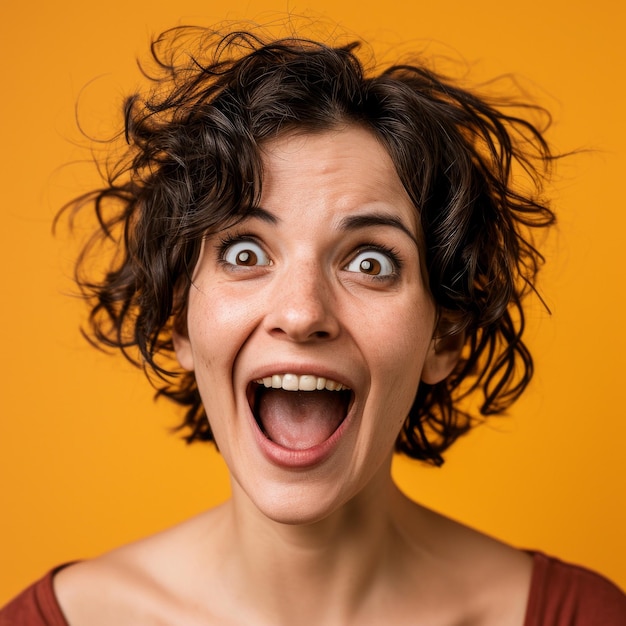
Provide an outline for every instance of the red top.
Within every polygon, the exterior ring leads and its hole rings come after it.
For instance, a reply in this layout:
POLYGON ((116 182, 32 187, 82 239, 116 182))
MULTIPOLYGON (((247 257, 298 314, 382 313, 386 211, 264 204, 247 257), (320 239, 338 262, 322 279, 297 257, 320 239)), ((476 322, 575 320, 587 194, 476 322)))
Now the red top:
POLYGON ((541 553, 533 553, 534 564, 524 626, 626 626, 626 595, 614 584, 598 574, 580 566, 565 563, 541 553))
MULTIPOLYGON (((565 563, 541 553, 533 553, 534 565, 524 626, 626 626, 626 595, 612 583, 598 574, 582 567, 565 563)), ((0 626, 68 626, 54 594, 52 582, 54 574, 67 565, 63 565, 54 569, 14 599, 0 611, 0 626)))
POLYGON ((25 590, 0 610, 0 626, 68 626, 54 593, 52 581, 55 574, 70 564, 65 564, 52 570, 41 579, 25 590))

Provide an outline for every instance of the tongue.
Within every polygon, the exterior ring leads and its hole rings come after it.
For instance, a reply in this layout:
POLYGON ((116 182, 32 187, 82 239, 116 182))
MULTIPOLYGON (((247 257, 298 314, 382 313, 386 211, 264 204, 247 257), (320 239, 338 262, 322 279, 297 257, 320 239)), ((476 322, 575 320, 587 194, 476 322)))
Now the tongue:
POLYGON ((262 391, 257 408, 259 417, 266 435, 274 442, 288 449, 303 450, 322 443, 330 437, 345 417, 345 408, 341 392, 327 391, 288 391, 273 389, 262 391))

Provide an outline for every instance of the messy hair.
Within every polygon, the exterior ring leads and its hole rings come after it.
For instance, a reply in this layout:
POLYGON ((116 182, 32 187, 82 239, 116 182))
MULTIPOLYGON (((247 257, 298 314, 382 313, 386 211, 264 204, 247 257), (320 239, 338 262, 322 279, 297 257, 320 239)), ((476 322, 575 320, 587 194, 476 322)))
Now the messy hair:
POLYGON ((432 71, 424 63, 403 63, 373 69, 360 59, 362 44, 333 45, 297 38, 266 40, 248 31, 220 34, 210 30, 182 27, 164 33, 152 43, 152 70, 142 69, 153 88, 124 100, 124 153, 107 167, 103 186, 69 204, 71 214, 92 206, 99 226, 77 261, 77 280, 91 307, 87 335, 97 346, 119 348, 132 362, 145 369, 160 394, 187 408, 179 428, 188 442, 213 440, 193 372, 182 371, 174 362, 173 330, 184 330, 187 295, 204 236, 236 223, 258 204, 263 182, 261 151, 263 144, 291 132, 320 132, 356 124, 367 129, 384 145, 418 213, 427 282, 438 312, 440 338, 462 338, 464 349, 455 370, 444 381, 431 385, 422 382, 395 445, 399 452, 440 465, 443 451, 472 426, 475 417, 502 413, 518 398, 531 379, 534 364, 522 337, 525 322, 521 301, 533 287, 543 258, 532 243, 531 229, 552 224, 555 216, 542 198, 542 185, 553 157, 543 136, 545 129, 527 119, 538 107, 483 97, 432 71), (105 241, 115 249, 105 273, 94 273, 91 260, 105 241), (478 398, 473 417, 466 398, 478 398), (513 179, 524 179, 523 190, 513 179))

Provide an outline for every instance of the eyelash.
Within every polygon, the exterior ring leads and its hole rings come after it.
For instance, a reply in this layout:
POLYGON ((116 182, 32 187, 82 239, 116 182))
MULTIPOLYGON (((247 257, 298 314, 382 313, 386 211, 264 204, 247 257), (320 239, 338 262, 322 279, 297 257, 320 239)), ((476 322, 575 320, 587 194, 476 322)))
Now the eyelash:
POLYGON ((368 278, 377 281, 392 281, 397 279, 403 267, 398 251, 394 248, 389 247, 381 244, 371 242, 362 244, 353 252, 350 258, 350 262, 360 254, 371 250, 383 254, 389 258, 394 268, 393 273, 388 275, 368 275, 368 278))
POLYGON ((232 268, 232 264, 227 262, 225 258, 228 249, 235 244, 243 242, 250 242, 262 247, 261 245, 255 237, 250 235, 233 233, 229 233, 221 237, 220 238, 215 247, 217 251, 218 258, 218 262, 223 265, 232 268))
MULTIPOLYGON (((351 255, 349 262, 360 254, 370 250, 378 252, 388 257, 394 268, 393 274, 387 275, 375 275, 367 276, 371 279, 377 281, 391 281, 397 279, 403 265, 398 252, 395 248, 390 247, 376 243, 370 242, 361 244, 351 255)), ((225 260, 225 256, 229 248, 234 244, 247 241, 261 245, 255 236, 244 234, 230 233, 221 237, 216 245, 218 256, 218 260, 221 264, 232 268, 233 266, 225 260)))

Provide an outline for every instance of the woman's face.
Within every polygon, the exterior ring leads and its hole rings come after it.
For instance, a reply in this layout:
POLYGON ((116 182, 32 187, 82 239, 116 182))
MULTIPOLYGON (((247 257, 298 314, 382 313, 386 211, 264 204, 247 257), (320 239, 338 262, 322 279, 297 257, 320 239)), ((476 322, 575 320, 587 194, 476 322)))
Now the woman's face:
POLYGON ((448 374, 454 360, 449 354, 433 350, 435 307, 422 279, 416 210, 407 196, 388 154, 369 131, 353 126, 343 130, 286 136, 265 145, 263 191, 259 208, 235 226, 206 238, 193 278, 188 304, 187 335, 174 337, 180 365, 194 371, 214 436, 233 478, 233 495, 275 520, 292 523, 308 522, 325 517, 362 492, 389 483, 389 465, 394 442, 413 401, 421 377, 432 383, 448 374))

